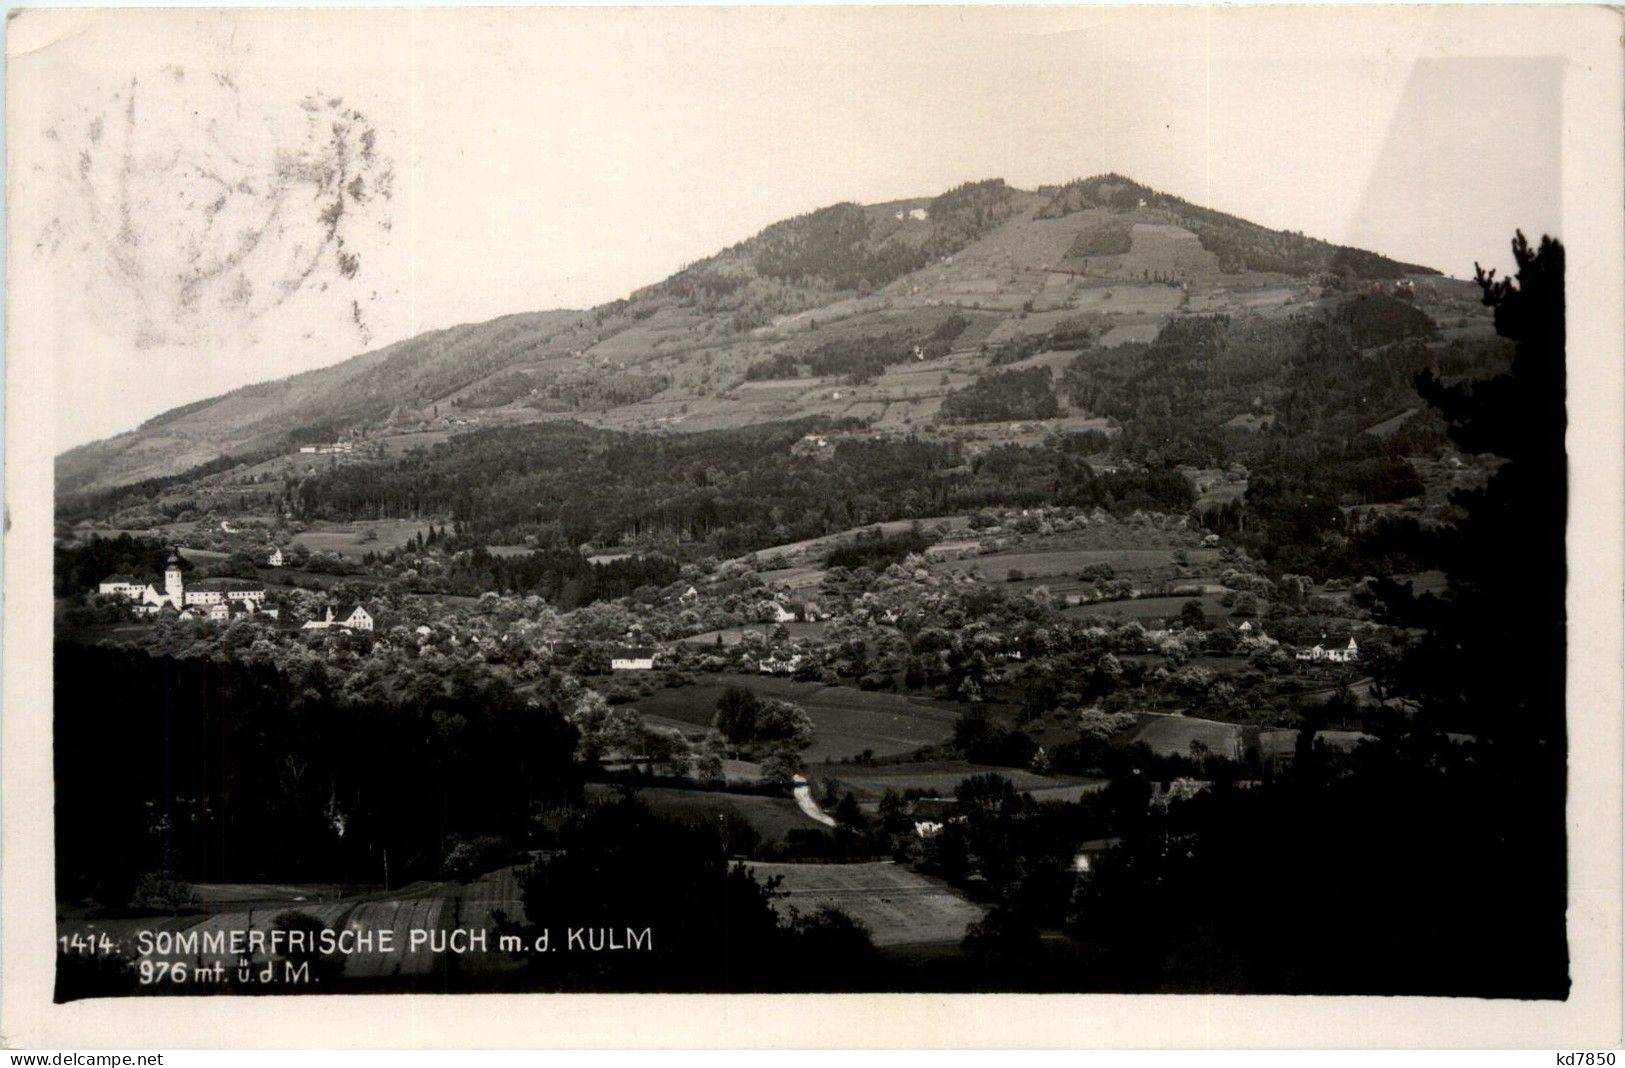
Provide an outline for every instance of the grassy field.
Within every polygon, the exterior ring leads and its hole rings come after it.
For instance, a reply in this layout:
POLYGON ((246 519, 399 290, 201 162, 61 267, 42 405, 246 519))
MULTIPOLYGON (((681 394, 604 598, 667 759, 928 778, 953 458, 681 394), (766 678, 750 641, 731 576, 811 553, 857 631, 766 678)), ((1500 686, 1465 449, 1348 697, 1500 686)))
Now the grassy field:
POLYGON ((826 573, 823 568, 811 566, 764 570, 760 574, 765 583, 797 591, 816 589, 822 582, 826 573))
POLYGON ((810 539, 783 544, 760 550, 752 555, 763 567, 776 560, 807 562, 814 559, 820 560, 838 545, 855 540, 858 535, 878 528, 886 535, 900 534, 912 529, 916 524, 927 533, 939 528, 947 532, 967 530, 970 517, 966 514, 880 522, 810 539))
POLYGON ((372 521, 356 521, 344 523, 316 523, 291 539, 292 543, 300 545, 313 552, 328 552, 359 560, 368 552, 377 552, 398 547, 420 532, 427 535, 431 522, 437 527, 450 527, 450 521, 392 519, 372 521))
POLYGON ((1042 352, 996 369, 1001 373, 1012 370, 1022 370, 1038 366, 1049 367, 1057 380, 1078 355, 1080 350, 1053 350, 1042 352))
MULTIPOLYGON (((669 818, 714 824, 720 819, 731 819, 751 826, 765 843, 784 844, 790 830, 821 830, 822 826, 803 813, 790 798, 663 787, 639 787, 638 796, 652 811, 669 818)), ((605 784, 587 784, 588 796, 608 796, 614 788, 605 784)))
POLYGON ((836 781, 841 789, 850 790, 860 802, 878 801, 888 788, 901 793, 910 789, 924 790, 935 796, 950 797, 960 782, 978 774, 994 773, 1009 779, 1018 790, 1033 793, 1038 800, 1074 800, 1074 795, 1099 786, 1096 780, 1067 775, 1044 776, 1027 770, 978 765, 962 761, 932 761, 903 764, 868 765, 826 765, 811 769, 809 774, 813 779, 828 778, 836 781))
MULTIPOLYGON (((1299 730, 1264 730, 1259 733, 1258 746, 1260 757, 1266 760, 1277 759, 1289 759, 1295 756, 1300 734, 1299 730)), ((1374 736, 1355 731, 1340 731, 1322 730, 1315 733, 1316 744, 1338 751, 1350 751, 1363 741, 1374 740, 1374 736)))
POLYGON ((1392 577, 1398 582, 1411 584, 1415 593, 1419 594, 1428 593, 1442 593, 1448 586, 1448 579, 1443 571, 1434 570, 1413 573, 1397 574, 1392 577))
POLYGON ((191 888, 199 902, 206 906, 225 906, 235 904, 271 905, 326 901, 351 896, 382 887, 364 887, 347 884, 269 884, 247 883, 218 884, 194 883, 191 888))
POLYGON ((722 692, 729 684, 746 688, 761 696, 789 700, 804 708, 816 726, 813 745, 804 753, 806 761, 817 762, 855 757, 868 750, 879 756, 909 753, 923 746, 940 743, 950 736, 959 711, 954 706, 929 699, 866 691, 844 686, 831 687, 773 676, 727 675, 706 677, 695 685, 661 690, 637 703, 638 711, 698 726, 709 725, 722 692))
POLYGON ((1240 725, 1181 716, 1150 715, 1137 729, 1131 741, 1145 744, 1157 754, 1190 756, 1192 742, 1198 742, 1214 755, 1236 760, 1241 759, 1244 727, 1240 725))
POLYGON ((1162 324, 1160 319, 1149 321, 1136 321, 1116 324, 1100 338, 1098 345, 1102 348, 1111 348, 1129 342, 1149 343, 1154 341, 1160 331, 1162 324))
MULTIPOLYGON (((1085 567, 1103 564, 1111 566, 1117 576, 1125 578, 1141 573, 1167 570, 1174 567, 1173 548, 1132 548, 1110 549, 1059 548, 1000 553, 951 561, 953 569, 977 573, 990 580, 1006 580, 1012 570, 1018 570, 1027 578, 1058 577, 1074 577, 1085 567)), ((1215 565, 1219 557, 1218 550, 1186 548, 1185 553, 1191 567, 1215 565)))
POLYGON ((1072 618, 1122 618, 1141 621, 1173 618, 1178 616, 1184 604, 1191 600, 1198 600, 1208 618, 1228 618, 1229 610, 1222 605, 1218 594, 1204 594, 1196 597, 1186 596, 1156 597, 1078 605, 1062 610, 1062 615, 1072 618))
POLYGON ((448 430, 434 430, 430 431, 415 431, 383 436, 381 440, 388 455, 393 457, 403 455, 415 449, 431 447, 449 440, 455 432, 448 430))
POLYGON ((967 927, 981 918, 985 910, 964 898, 947 885, 890 862, 846 864, 795 864, 753 863, 748 866, 759 880, 779 878, 779 895, 773 899, 773 907, 785 916, 793 911, 806 916, 827 905, 839 909, 866 927, 875 946, 941 943, 956 943, 964 937, 967 927))

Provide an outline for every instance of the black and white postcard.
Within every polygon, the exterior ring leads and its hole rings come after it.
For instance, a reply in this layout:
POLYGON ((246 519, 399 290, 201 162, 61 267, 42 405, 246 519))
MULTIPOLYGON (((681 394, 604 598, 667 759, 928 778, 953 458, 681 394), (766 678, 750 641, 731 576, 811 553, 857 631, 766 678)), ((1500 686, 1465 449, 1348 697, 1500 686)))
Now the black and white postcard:
POLYGON ((32 10, 8 24, 4 941, 7 1041, 135 1044, 1616 1045, 1620 1027, 1620 21, 1603 8, 528 8, 32 10))

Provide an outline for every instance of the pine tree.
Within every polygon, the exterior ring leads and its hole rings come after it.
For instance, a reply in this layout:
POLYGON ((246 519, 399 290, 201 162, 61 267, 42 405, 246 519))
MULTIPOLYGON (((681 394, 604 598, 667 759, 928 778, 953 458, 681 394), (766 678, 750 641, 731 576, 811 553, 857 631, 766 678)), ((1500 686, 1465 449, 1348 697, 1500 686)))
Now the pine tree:
POLYGON ((1518 267, 1516 281, 1478 270, 1484 303, 1494 308, 1496 330, 1517 344, 1510 373, 1492 379, 1445 385, 1427 372, 1417 379, 1421 395, 1445 417, 1452 440, 1466 453, 1497 455, 1505 460, 1481 487, 1453 495, 1465 518, 1448 534, 1444 554, 1449 585, 1439 602, 1422 606, 1421 620, 1433 635, 1420 652, 1426 659, 1416 677, 1425 709, 1445 728, 1475 731, 1514 747, 1532 745, 1549 754, 1562 751, 1564 740, 1567 475, 1565 389, 1564 251, 1560 243, 1545 237, 1535 250, 1519 232, 1512 246, 1518 267))

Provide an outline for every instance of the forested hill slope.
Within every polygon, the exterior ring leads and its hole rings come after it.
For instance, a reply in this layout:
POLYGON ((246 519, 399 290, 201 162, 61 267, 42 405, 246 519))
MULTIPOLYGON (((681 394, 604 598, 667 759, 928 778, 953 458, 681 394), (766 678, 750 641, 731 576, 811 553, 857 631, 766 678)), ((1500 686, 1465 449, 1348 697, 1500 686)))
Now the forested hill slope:
POLYGON ((1331 295, 1374 285, 1420 285, 1417 298, 1434 316, 1463 298, 1432 270, 1248 223, 1110 175, 1034 191, 1017 190, 998 179, 969 183, 937 196, 866 206, 839 203, 777 224, 628 297, 590 310, 529 313, 428 333, 317 371, 251 386, 169 411, 126 433, 59 456, 56 482, 62 499, 235 460, 263 460, 313 443, 394 441, 567 415, 615 428, 701 430, 818 415, 865 420, 891 430, 933 420, 947 393, 969 384, 993 355, 1011 362, 1052 347, 1148 341, 1168 319, 1199 313, 1293 314, 1331 295))

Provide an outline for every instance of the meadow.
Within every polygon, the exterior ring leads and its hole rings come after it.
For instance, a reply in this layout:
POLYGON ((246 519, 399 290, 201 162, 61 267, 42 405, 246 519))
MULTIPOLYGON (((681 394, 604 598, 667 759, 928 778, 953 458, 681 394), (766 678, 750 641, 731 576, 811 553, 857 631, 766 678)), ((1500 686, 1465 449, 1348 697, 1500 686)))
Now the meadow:
MULTIPOLYGON (((714 825, 725 819, 748 825, 760 836, 764 844, 784 845, 791 830, 821 831, 823 826, 803 813, 790 798, 670 787, 639 787, 638 798, 658 815, 669 818, 714 825)), ((609 797, 616 788, 606 784, 587 784, 588 798, 609 797)))
MULTIPOLYGON (((953 561, 955 569, 979 574, 988 580, 1007 580, 1012 571, 1018 571, 1026 578, 1051 577, 1074 577, 1085 568, 1102 565, 1110 566, 1118 577, 1130 577, 1137 573, 1178 567, 1170 549, 1139 548, 1107 549, 1059 548, 999 553, 953 561)), ((1185 549, 1189 567, 1210 566, 1218 562, 1218 551, 1210 549, 1185 549)))
POLYGON ((370 552, 377 552, 400 547, 419 533, 427 534, 431 524, 439 528, 451 528, 450 520, 426 519, 387 519, 383 520, 358 520, 343 522, 314 522, 305 530, 289 539, 292 544, 301 545, 311 552, 327 552, 358 560, 370 552))
POLYGON ((638 711, 697 726, 710 725, 718 699, 728 685, 746 688, 761 697, 787 700, 802 706, 814 723, 814 741, 804 753, 805 760, 815 763, 857 757, 867 751, 877 756, 905 754, 925 746, 941 743, 951 736, 958 711, 954 706, 933 699, 866 691, 846 686, 827 686, 813 682, 800 682, 776 676, 726 675, 708 676, 695 685, 661 690, 637 703, 638 711))
POLYGON ((1132 741, 1145 745, 1159 755, 1190 756, 1192 743, 1199 744, 1212 754, 1239 761, 1242 756, 1245 728, 1242 724, 1227 723, 1175 715, 1151 715, 1147 714, 1132 736, 1132 741))
POLYGON ((1201 604, 1204 615, 1210 618, 1228 618, 1229 610, 1221 602, 1222 595, 1208 593, 1197 596, 1163 596, 1076 605, 1062 610, 1062 615, 1073 619, 1096 618, 1106 619, 1117 618, 1142 621, 1171 619, 1178 616, 1186 603, 1194 599, 1201 604))
POLYGON ((833 764, 810 769, 810 775, 816 779, 827 778, 837 783, 840 790, 851 792, 860 803, 877 802, 889 788, 900 793, 911 789, 924 791, 933 796, 950 797, 961 782, 976 775, 992 773, 1010 780, 1018 791, 1031 792, 1037 800, 1075 800, 1077 795, 1099 787, 1100 780, 1064 775, 1042 775, 1023 769, 976 765, 960 759, 879 765, 833 764))

